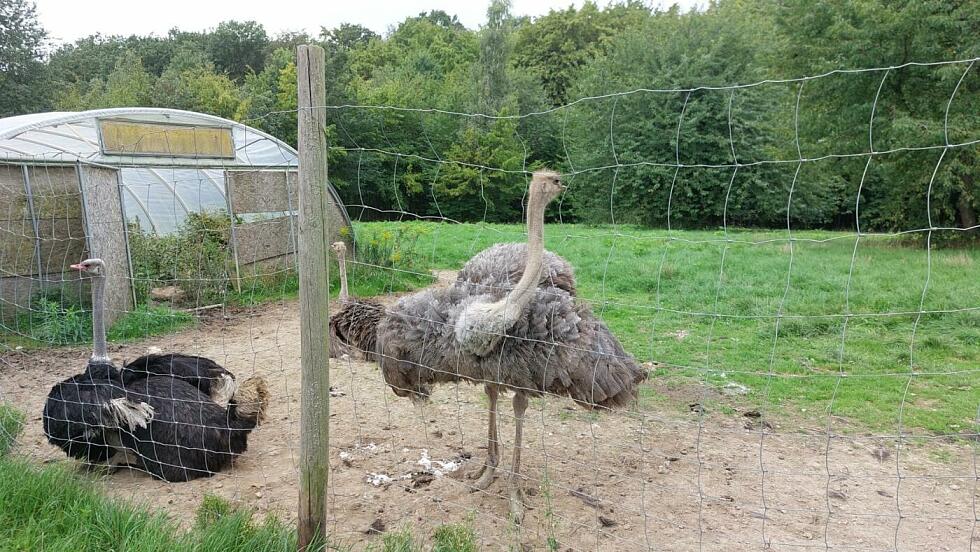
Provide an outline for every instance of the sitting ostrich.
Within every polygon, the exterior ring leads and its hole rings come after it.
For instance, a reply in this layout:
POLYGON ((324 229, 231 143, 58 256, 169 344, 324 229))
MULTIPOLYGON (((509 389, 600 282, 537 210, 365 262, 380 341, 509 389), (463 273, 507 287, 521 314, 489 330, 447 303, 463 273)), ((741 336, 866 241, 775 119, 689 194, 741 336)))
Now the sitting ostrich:
POLYGON ((358 352, 367 360, 376 360, 376 327, 385 311, 384 306, 374 300, 353 298, 349 295, 346 264, 346 243, 339 241, 331 245, 338 258, 340 285, 339 300, 341 304, 340 310, 329 319, 330 345, 330 357, 339 358, 344 354, 351 355, 358 352))
POLYGON ((515 438, 510 483, 510 510, 517 523, 523 519, 524 498, 520 480, 520 462, 524 414, 530 398, 547 394, 566 395, 585 408, 625 407, 636 399, 638 384, 648 377, 599 318, 585 304, 577 304, 567 289, 540 286, 543 261, 543 223, 545 206, 564 189, 556 173, 538 170, 531 179, 529 200, 527 260, 519 282, 508 291, 493 290, 479 291, 465 285, 426 290, 403 298, 387 311, 378 328, 378 345, 383 376, 396 395, 425 401, 433 384, 460 381, 484 384, 489 398, 488 459, 476 474, 475 489, 486 489, 493 481, 500 454, 496 428, 497 399, 501 388, 514 391, 515 438))
POLYGON ((232 394, 227 408, 217 405, 207 393, 215 388, 198 370, 207 363, 188 364, 188 359, 199 358, 182 355, 159 355, 129 364, 121 372, 113 365, 107 354, 104 319, 105 265, 100 259, 89 259, 71 267, 92 275, 93 353, 83 373, 56 384, 50 391, 43 412, 44 431, 51 443, 57 445, 70 456, 92 462, 108 461, 112 466, 128 465, 170 482, 211 475, 229 465, 232 459, 246 450, 248 435, 262 418, 268 399, 266 384, 261 378, 249 378, 232 394))
POLYGON ((204 357, 175 353, 161 354, 156 347, 152 347, 150 353, 125 364, 121 371, 124 385, 152 376, 168 376, 183 380, 207 395, 217 404, 227 404, 238 389, 234 375, 214 361, 204 357))

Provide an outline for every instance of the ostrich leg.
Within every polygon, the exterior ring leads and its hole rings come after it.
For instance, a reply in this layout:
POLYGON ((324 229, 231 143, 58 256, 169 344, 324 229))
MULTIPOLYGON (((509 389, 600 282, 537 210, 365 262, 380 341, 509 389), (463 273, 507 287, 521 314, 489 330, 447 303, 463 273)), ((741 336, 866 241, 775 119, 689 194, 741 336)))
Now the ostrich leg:
POLYGON ((499 441, 497 433, 497 422, 496 418, 497 410, 497 403, 499 391, 495 384, 486 384, 485 391, 489 399, 488 434, 487 457, 485 463, 479 468, 469 474, 469 478, 478 478, 470 491, 484 490, 488 488, 495 478, 495 470, 499 460, 499 441))
POLYGON ((525 505, 522 478, 520 474, 520 464, 524 415, 528 404, 527 395, 520 391, 516 391, 513 400, 515 420, 515 431, 514 450, 510 481, 510 506, 512 518, 516 524, 521 524, 524 515, 525 505))

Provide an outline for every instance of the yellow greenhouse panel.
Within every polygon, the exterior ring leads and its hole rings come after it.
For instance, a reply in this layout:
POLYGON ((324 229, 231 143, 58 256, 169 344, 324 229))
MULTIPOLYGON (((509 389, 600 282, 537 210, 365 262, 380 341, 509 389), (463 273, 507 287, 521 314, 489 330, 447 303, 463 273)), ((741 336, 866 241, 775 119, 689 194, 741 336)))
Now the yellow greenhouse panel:
POLYGON ((107 154, 168 156, 206 158, 226 158, 230 159, 235 157, 234 142, 231 129, 226 127, 179 125, 130 121, 126 120, 100 119, 99 123, 103 152, 107 154))

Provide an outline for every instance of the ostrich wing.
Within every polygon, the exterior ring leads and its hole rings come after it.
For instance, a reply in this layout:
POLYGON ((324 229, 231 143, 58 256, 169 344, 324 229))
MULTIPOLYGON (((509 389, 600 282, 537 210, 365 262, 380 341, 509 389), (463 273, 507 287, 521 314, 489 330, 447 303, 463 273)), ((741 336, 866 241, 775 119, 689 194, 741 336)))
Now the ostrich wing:
POLYGON ((154 354, 146 355, 126 364, 121 371, 124 384, 128 386, 150 376, 170 376, 187 382, 219 403, 226 403, 234 393, 236 388, 234 375, 212 360, 204 357, 174 353, 168 354, 154 354))
MULTIPOLYGON (((495 290, 509 291, 520 279, 525 268, 527 259, 527 243, 505 243, 492 246, 475 255, 463 266, 457 277, 457 285, 464 284, 474 288, 473 293, 486 293, 495 290)), ((544 251, 543 265, 539 287, 556 287, 565 291, 574 296, 576 292, 576 285, 573 267, 564 258, 550 251, 544 251)))

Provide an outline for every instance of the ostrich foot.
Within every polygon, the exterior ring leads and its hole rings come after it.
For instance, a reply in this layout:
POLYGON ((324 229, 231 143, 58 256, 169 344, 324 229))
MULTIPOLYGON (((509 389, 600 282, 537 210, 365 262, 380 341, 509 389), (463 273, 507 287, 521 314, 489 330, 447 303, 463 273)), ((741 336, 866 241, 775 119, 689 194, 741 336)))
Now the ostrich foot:
POLYGON ((496 461, 488 457, 486 462, 479 468, 468 473, 468 478, 478 480, 472 485, 471 492, 475 492, 479 490, 486 490, 493 482, 496 476, 496 461))
POLYGON ((510 510, 511 518, 516 525, 520 525, 522 524, 526 508, 526 496, 521 486, 517 485, 512 485, 510 491, 510 510))

